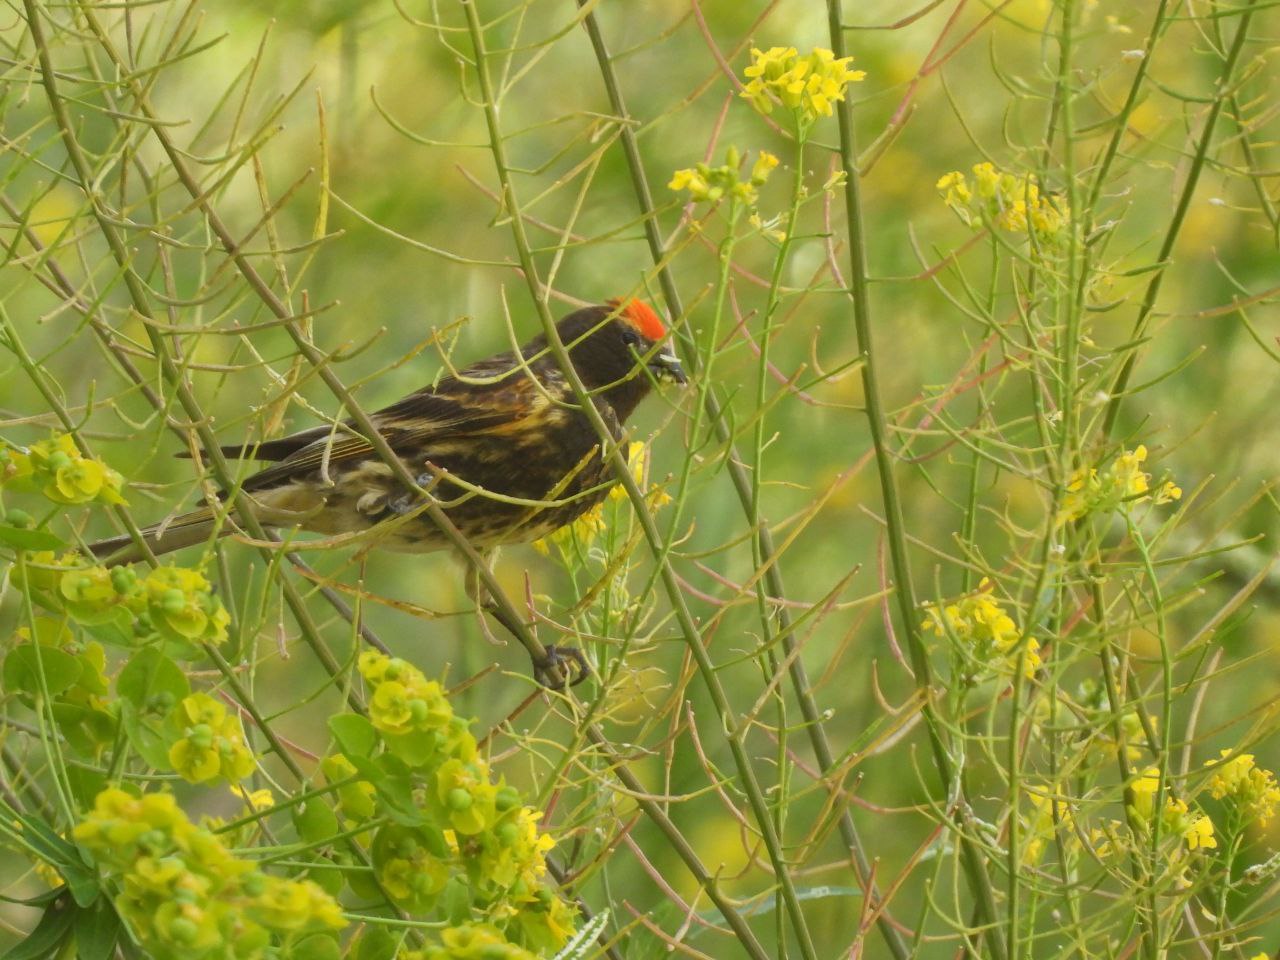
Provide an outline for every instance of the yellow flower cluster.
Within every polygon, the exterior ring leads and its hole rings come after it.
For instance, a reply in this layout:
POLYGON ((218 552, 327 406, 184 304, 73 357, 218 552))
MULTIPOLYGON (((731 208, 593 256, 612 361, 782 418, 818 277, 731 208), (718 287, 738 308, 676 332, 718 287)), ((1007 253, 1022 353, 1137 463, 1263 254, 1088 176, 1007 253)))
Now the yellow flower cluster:
POLYGON ((233 783, 248 776, 254 771, 254 760, 245 743, 240 722, 235 716, 229 716, 224 705, 203 693, 196 693, 182 699, 170 720, 179 730, 179 737, 169 749, 169 760, 178 774, 189 782, 200 783, 221 777, 233 783))
MULTIPOLYGON (((1052 841, 1058 826, 1054 818, 1054 796, 1045 788, 1031 790, 1028 795, 1032 810, 1030 816, 1025 818, 1024 835, 1026 839, 1023 851, 1023 862, 1031 865, 1038 864, 1048 843, 1052 841)), ((1074 818, 1070 806, 1058 797, 1056 815, 1067 837, 1074 837, 1074 818)))
POLYGON ((146 955, 161 960, 192 960, 207 956, 233 956, 241 960, 254 960, 276 954, 276 946, 307 932, 341 929, 347 924, 337 903, 314 882, 289 880, 265 874, 249 862, 236 859, 216 834, 192 824, 168 792, 136 797, 118 788, 108 788, 97 795, 93 809, 73 831, 73 838, 118 885, 117 910, 139 940, 146 955))
POLYGON ((101 462, 83 455, 70 435, 61 434, 32 445, 26 453, 11 447, 0 447, 0 485, 12 482, 34 486, 51 502, 70 505, 94 501, 122 505, 125 501, 121 494, 124 482, 120 474, 101 462))
POLYGON ((815 48, 807 56, 800 56, 795 47, 773 47, 766 51, 752 48, 751 63, 744 71, 747 82, 740 96, 750 101, 758 112, 769 115, 777 102, 794 115, 802 129, 822 117, 832 116, 834 102, 844 101, 848 84, 865 79, 865 71, 848 69, 853 57, 836 58, 830 49, 815 48))
MULTIPOLYGON (((984 577, 977 592, 954 603, 943 606, 929 605, 926 609, 927 618, 921 626, 940 637, 949 638, 963 645, 967 658, 1003 674, 1010 674, 1017 668, 1018 654, 1017 649, 1022 636, 1015 622, 992 596, 993 585, 984 577)), ((1039 644, 1032 636, 1025 640, 1023 667, 1025 675, 1030 678, 1040 666, 1039 644)))
POLYGON ((1040 243, 1054 245, 1064 238, 1070 225, 1070 210, 1061 198, 1044 193, 1033 175, 1022 176, 1000 171, 987 161, 972 166, 973 184, 961 171, 951 171, 937 180, 936 187, 944 201, 968 226, 989 222, 1001 229, 1014 233, 1033 233, 1040 243))
POLYGON ((1211 795, 1216 799, 1230 799, 1246 818, 1264 829, 1280 804, 1280 786, 1272 772, 1256 765, 1254 756, 1250 754, 1239 754, 1232 756, 1231 750, 1222 750, 1219 759, 1206 761, 1206 765, 1215 769, 1209 783, 1211 795))
POLYGON ((667 187, 676 192, 686 193, 689 201, 713 203, 727 197, 743 202, 748 206, 754 206, 758 197, 758 188, 764 185, 779 162, 776 156, 766 151, 760 151, 753 165, 749 178, 744 179, 740 173, 741 155, 736 147, 730 147, 726 153, 725 163, 715 168, 699 162, 695 167, 676 170, 667 187))
MULTIPOLYGON (((1198 811, 1192 812, 1186 801, 1166 795, 1162 812, 1161 825, 1167 835, 1178 837, 1185 841, 1187 849, 1191 851, 1217 848, 1217 843, 1213 823, 1208 816, 1198 811)), ((1133 804, 1130 809, 1131 819, 1139 829, 1145 831, 1153 818, 1154 798, 1159 786, 1161 772, 1155 767, 1148 767, 1139 774, 1132 783, 1133 804)))
POLYGON ((1141 468, 1149 453, 1143 444, 1132 450, 1122 452, 1110 466, 1103 470, 1093 467, 1078 469, 1069 480, 1058 521, 1060 526, 1094 512, 1108 512, 1149 500, 1158 505, 1164 505, 1182 498, 1182 489, 1169 479, 1154 490, 1150 486, 1151 477, 1141 468))
POLYGON ((205 643, 219 644, 226 640, 230 617, 203 574, 191 569, 169 566, 156 567, 141 577, 133 568, 86 565, 79 555, 71 552, 57 558, 51 551, 33 552, 27 560, 25 585, 34 589, 40 602, 51 609, 63 609, 79 623, 131 622, 136 639, 145 642, 156 637, 182 645, 195 654, 192 644, 205 643))

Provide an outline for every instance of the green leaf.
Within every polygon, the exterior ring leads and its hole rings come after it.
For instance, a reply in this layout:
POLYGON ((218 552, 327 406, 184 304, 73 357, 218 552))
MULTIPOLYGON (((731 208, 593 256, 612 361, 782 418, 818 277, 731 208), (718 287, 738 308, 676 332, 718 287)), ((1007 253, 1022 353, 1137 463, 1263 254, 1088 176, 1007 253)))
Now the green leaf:
POLYGON ((471 921, 473 896, 469 884, 457 875, 449 878, 441 894, 440 901, 440 906, 449 923, 459 925, 467 923, 471 921))
POLYGON ((133 654, 117 678, 117 693, 143 712, 164 708, 166 702, 170 708, 190 693, 190 684, 185 674, 175 663, 154 647, 144 647, 133 654))
POLYGON ((56 957, 71 933, 73 922, 79 910, 68 897, 60 897, 47 906, 39 922, 29 935, 3 955, 0 960, 52 960, 56 957))
POLYGON ((369 720, 356 714, 340 714, 330 718, 328 722, 330 729, 343 753, 348 756, 372 757, 378 743, 378 733, 369 720))
POLYGON ((101 898, 93 909, 80 910, 75 918, 74 931, 76 943, 77 960, 110 960, 114 953, 121 926, 120 921, 112 904, 105 898, 101 898))
POLYGON ((423 811, 418 808, 413 797, 413 778, 407 766, 397 758, 384 754, 374 761, 362 756, 347 756, 362 778, 371 782, 386 805, 386 811, 393 820, 406 825, 417 825, 426 822, 427 818, 423 811))
POLYGON ((173 740, 173 734, 162 720, 142 714, 134 704, 126 699, 119 702, 121 722, 131 746, 150 766, 157 769, 168 770, 171 766, 168 757, 168 752, 173 740))
POLYGON ((38 651, 34 644, 26 643, 16 647, 5 657, 1 674, 6 689, 12 692, 22 692, 34 697, 41 694, 40 672, 42 667, 49 697, 55 696, 71 687, 80 676, 82 665, 75 657, 59 649, 41 645, 38 651))
POLYGON ((335 937, 327 934, 313 934, 303 938, 293 945, 286 955, 291 960, 341 960, 341 951, 335 937))
POLYGON ((61 873, 74 900, 83 907, 91 904, 99 897, 99 888, 96 873, 84 864, 78 848, 63 838, 41 819, 30 815, 14 814, 21 826, 23 839, 36 855, 49 862, 61 873))
POLYGON ((54 889, 48 890, 29 898, 18 898, 0 894, 0 902, 29 906, 40 906, 45 905, 67 892, 67 886, 63 885, 54 889))
POLYGON ((385 740, 388 751, 412 767, 417 768, 440 762, 440 750, 436 736, 432 734, 413 733, 399 736, 387 736, 385 740))
POLYGON ((63 703, 53 703, 50 709, 56 724, 71 746, 82 755, 93 756, 99 746, 111 743, 115 734, 115 718, 103 711, 75 704, 63 703))
POLYGON ((306 842, 317 846, 329 843, 335 835, 342 831, 337 818, 330 807, 318 796, 294 808, 293 820, 300 838, 306 842))
POLYGON ((57 550, 64 546, 65 542, 60 538, 47 530, 30 529, 22 528, 0 523, 0 542, 19 549, 30 550, 57 550))
POLYGON ((123 618, 96 624, 81 624, 83 631, 105 645, 134 650, 137 646, 138 639, 130 623, 123 618))
POLYGON ((397 952, 399 940, 393 936, 383 927, 370 924, 360 939, 353 960, 392 960, 397 952))
POLYGON ((74 798, 81 807, 85 809, 92 808, 96 797, 107 785, 107 778, 105 772, 76 765, 70 765, 65 772, 74 798))

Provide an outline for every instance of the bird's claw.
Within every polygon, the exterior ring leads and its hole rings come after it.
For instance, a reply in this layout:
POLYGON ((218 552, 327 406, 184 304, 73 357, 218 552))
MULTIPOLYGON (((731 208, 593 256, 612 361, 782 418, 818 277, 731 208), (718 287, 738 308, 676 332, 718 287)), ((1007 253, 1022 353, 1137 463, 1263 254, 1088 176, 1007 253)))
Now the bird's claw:
POLYGON ((562 690, 569 686, 576 686, 592 675, 592 669, 584 654, 577 647, 549 645, 545 646, 545 659, 533 661, 533 678, 550 690, 562 690))

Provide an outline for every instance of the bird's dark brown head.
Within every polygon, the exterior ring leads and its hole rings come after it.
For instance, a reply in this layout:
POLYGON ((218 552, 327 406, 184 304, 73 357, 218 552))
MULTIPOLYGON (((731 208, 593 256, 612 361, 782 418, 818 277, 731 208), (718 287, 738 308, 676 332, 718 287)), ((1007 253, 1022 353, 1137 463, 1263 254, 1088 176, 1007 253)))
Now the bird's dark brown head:
MULTIPOLYGON (((666 339, 667 331, 659 316, 643 301, 633 299, 624 303, 617 301, 578 310, 558 321, 557 332, 568 349, 575 369, 588 390, 599 391, 610 404, 621 422, 626 420, 649 391, 651 380, 645 369, 656 379, 673 379, 680 383, 686 382, 685 374, 666 339)), ((538 337, 524 348, 526 357, 545 348, 545 337, 538 337)))

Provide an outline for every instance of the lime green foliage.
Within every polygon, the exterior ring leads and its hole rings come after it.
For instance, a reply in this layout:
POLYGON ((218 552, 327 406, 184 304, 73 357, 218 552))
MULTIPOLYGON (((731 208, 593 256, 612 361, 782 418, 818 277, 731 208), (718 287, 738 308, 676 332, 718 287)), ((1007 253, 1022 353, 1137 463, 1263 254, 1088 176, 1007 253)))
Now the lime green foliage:
POLYGON ((498 930, 490 925, 465 925, 448 929, 442 932, 439 944, 432 945, 420 950, 404 950, 397 955, 397 960, 535 960, 535 954, 507 941, 498 930))
POLYGON ((558 949, 574 933, 574 911, 547 883, 545 858, 555 841, 537 828, 542 814, 522 802, 519 792, 492 773, 464 719, 456 716, 440 685, 403 660, 370 651, 360 654, 359 669, 370 689, 369 722, 356 717, 335 717, 334 730, 347 752, 328 756, 321 765, 326 779, 338 785, 341 813, 351 828, 389 816, 393 821, 377 828, 368 847, 378 883, 397 905, 416 914, 441 915, 451 921, 441 947, 429 948, 425 956, 437 957, 444 948, 462 951, 448 956, 521 957, 558 949))
POLYGON ((262 957, 291 957, 309 933, 341 929, 348 924, 335 901, 314 883, 278 878, 233 855, 214 832, 192 824, 169 793, 149 793, 140 797, 112 787, 97 795, 93 808, 73 831, 73 837, 96 861, 101 871, 120 886, 114 904, 147 954, 160 960, 191 958, 221 958, 251 960, 262 957))
POLYGON ((18 582, 29 584, 33 598, 48 610, 67 613, 74 621, 86 625, 113 624, 121 629, 112 635, 120 642, 131 645, 157 642, 194 657, 200 643, 221 644, 226 640, 230 616, 202 573, 191 569, 167 565, 140 572, 127 566, 110 568, 90 563, 74 551, 57 556, 51 551, 35 551, 26 558, 23 571, 15 571, 18 582))
POLYGON ((68 839, 104 789, 172 794, 239 858, 276 877, 319 884, 353 919, 339 937, 317 929, 290 948, 318 960, 447 957, 806 959, 861 956, 899 960, 1257 957, 1279 942, 1278 654, 1277 309, 1280 6, 1260 0, 655 3, 516 2, 87 4, 21 0, 5 63, 0 320, 4 564, 0 896, 42 900, 43 916, 5 906, 0 954, 25 933, 96 959, 147 951, 109 932, 121 883, 68 839), (378 549, 377 536, 271 545, 234 505, 260 461, 216 455, 219 445, 261 444, 380 408, 462 365, 522 343, 577 305, 635 297, 659 312, 690 383, 656 387, 617 444, 641 445, 649 464, 578 524, 499 554, 478 593, 447 552, 415 557, 378 549), (105 570, 70 547, 154 522, 225 494, 224 538, 174 557, 171 572, 105 570), (491 599, 523 640, 580 649, 592 673, 562 693, 538 690, 523 646, 477 606, 491 599))
POLYGON ((49 439, 35 443, 26 452, 0 443, 0 488, 34 489, 54 503, 72 505, 96 502, 111 504, 125 504, 122 492, 124 481, 120 474, 100 461, 84 455, 69 434, 58 434, 49 439))
POLYGON ((172 768, 182 777, 193 784, 222 777, 230 782, 250 776, 254 768, 253 756, 246 747, 239 720, 233 715, 229 715, 225 706, 203 693, 195 693, 181 701, 171 718, 174 726, 182 733, 170 748, 168 756, 172 768))

